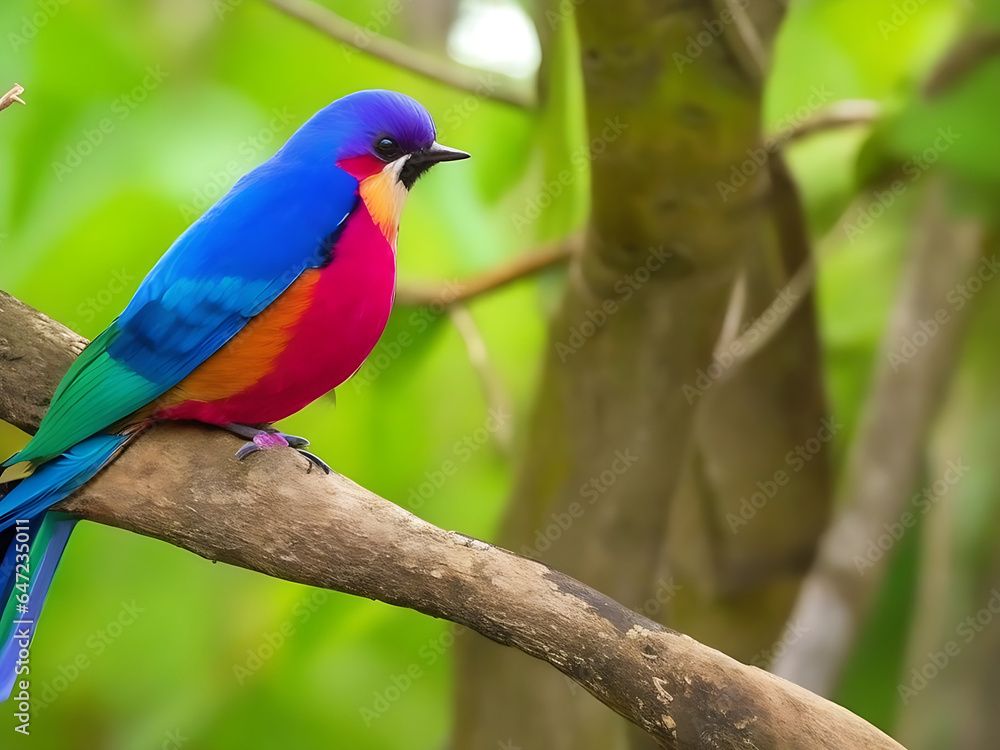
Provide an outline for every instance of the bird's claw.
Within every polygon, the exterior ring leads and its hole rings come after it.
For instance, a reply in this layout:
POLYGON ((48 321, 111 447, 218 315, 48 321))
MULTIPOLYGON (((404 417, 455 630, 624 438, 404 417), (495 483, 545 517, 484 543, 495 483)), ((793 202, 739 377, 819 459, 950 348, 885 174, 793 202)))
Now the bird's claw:
POLYGON ((310 445, 310 441, 303 437, 288 434, 283 432, 273 433, 279 435, 285 440, 287 445, 296 449, 310 445))
POLYGON ((308 459, 311 463, 315 465, 320 469, 324 471, 324 473, 328 475, 333 473, 333 472, 330 466, 320 458, 314 454, 305 450, 297 449, 299 453, 308 459))
POLYGON ((243 445, 236 453, 236 458, 241 461, 253 453, 277 447, 292 447, 327 474, 331 474, 332 470, 324 461, 314 454, 301 449, 310 445, 309 441, 305 438, 277 431, 251 428, 239 424, 239 430, 233 430, 231 425, 229 429, 244 437, 252 437, 250 441, 243 445))
POLYGON ((253 453, 261 449, 251 441, 245 444, 239 449, 237 451, 235 455, 238 460, 242 460, 252 453, 253 453))

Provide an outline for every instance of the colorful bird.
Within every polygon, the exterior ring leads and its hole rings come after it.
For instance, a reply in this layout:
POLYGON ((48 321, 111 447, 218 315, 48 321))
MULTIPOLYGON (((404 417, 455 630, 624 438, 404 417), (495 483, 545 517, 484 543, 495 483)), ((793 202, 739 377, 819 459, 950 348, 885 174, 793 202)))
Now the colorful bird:
POLYGON ((36 434, 25 448, 0 465, 0 542, 8 544, 0 570, 6 604, 0 622, 0 699, 7 699, 23 669, 42 604, 76 519, 46 510, 87 482, 149 424, 159 420, 195 420, 223 427, 250 440, 236 454, 241 459, 260 449, 289 445, 329 472, 323 461, 302 449, 309 441, 283 433, 270 426, 342 384, 362 365, 386 327, 395 292, 397 231, 404 200, 415 181, 435 163, 467 158, 469 154, 437 144, 434 121, 419 102, 396 92, 378 90, 357 92, 333 102, 306 122, 271 159, 245 176, 176 241, 145 278, 127 307, 78 357, 61 382, 36 434))

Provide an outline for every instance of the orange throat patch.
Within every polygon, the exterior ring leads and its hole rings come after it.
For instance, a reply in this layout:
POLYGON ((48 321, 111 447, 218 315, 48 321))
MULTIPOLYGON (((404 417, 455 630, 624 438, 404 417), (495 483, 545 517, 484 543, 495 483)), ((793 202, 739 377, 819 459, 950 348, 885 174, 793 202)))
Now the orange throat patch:
POLYGON ((386 165, 380 172, 361 181, 359 187, 359 193, 369 213, 391 246, 395 250, 401 213, 408 191, 399 178, 400 173, 408 155, 386 165))

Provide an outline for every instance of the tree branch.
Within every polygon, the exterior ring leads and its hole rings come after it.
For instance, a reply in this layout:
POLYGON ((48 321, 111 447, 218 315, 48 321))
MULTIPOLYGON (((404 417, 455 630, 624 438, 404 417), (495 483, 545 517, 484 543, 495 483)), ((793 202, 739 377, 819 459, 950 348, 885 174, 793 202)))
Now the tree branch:
POLYGON ((803 585, 789 622, 796 623, 803 633, 771 667, 774 672, 819 693, 830 694, 836 686, 842 668, 884 579, 886 563, 872 558, 868 547, 908 512, 916 518, 919 514, 911 505, 927 438, 958 361, 958 351, 973 304, 969 303, 956 310, 948 295, 975 273, 983 243, 982 227, 972 220, 957 220, 947 214, 945 185, 939 177, 929 188, 895 303, 880 349, 873 380, 839 488, 839 516, 825 532, 814 566, 803 585), (939 328, 913 353, 906 354, 905 342, 920 341, 929 321, 939 328))
POLYGON ((734 358, 733 366, 719 377, 719 382, 731 379, 739 370, 741 364, 755 356, 769 344, 791 319, 811 290, 815 281, 816 272, 815 259, 809 258, 803 263, 767 309, 756 320, 765 321, 770 317, 772 322, 749 329, 740 334, 731 329, 725 330, 716 345, 715 351, 717 357, 728 351, 734 358))
POLYGON ((369 29, 356 25, 326 8, 308 0, 265 0, 282 13, 301 21, 333 39, 361 50, 392 64, 453 88, 521 108, 531 108, 534 104, 526 85, 495 72, 478 71, 455 63, 445 62, 369 29))
MULTIPOLYGON (((267 451, 240 463, 232 456, 239 440, 225 432, 191 424, 167 424, 146 432, 118 461, 57 508, 91 520, 167 541, 202 556, 289 580, 380 600, 465 625, 498 642, 547 662, 576 681, 611 708, 647 730, 663 748, 741 747, 807 749, 901 748, 897 743, 843 708, 758 669, 747 666, 630 611, 605 596, 543 564, 454 532, 439 529, 338 475, 309 471, 307 462, 292 451, 267 451)), ((30 429, 39 421, 48 394, 71 360, 78 336, 0 291, 0 418, 30 429)))
MULTIPOLYGON (((492 363, 482 334, 467 307, 460 303, 448 307, 448 315, 463 341, 469 361, 481 383, 484 396, 491 410, 503 413, 512 413, 512 406, 500 375, 492 363)), ((514 426, 512 418, 503 422, 491 436, 504 455, 509 458, 513 450, 514 436, 514 426)))
POLYGON ((880 105, 875 101, 860 99, 847 99, 835 102, 819 110, 813 115, 787 131, 777 133, 772 136, 777 139, 780 144, 784 145, 818 133, 849 126, 869 125, 875 122, 880 114, 880 105))
POLYGON ((724 17, 728 12, 733 23, 723 23, 723 35, 732 53, 749 81, 758 89, 763 85, 769 65, 769 56, 753 21, 742 6, 731 0, 713 0, 712 6, 715 18, 724 17))
POLYGON ((579 250, 580 238, 572 238, 516 258, 507 264, 455 285, 447 282, 414 282, 398 287, 396 295, 396 303, 415 307, 436 305, 444 307, 466 302, 483 294, 494 291, 523 278, 565 263, 579 250))
POLYGON ((961 38, 944 55, 924 83, 923 92, 927 98, 933 99, 962 84, 964 80, 992 58, 1000 53, 1000 32, 990 30, 972 32, 961 38))
POLYGON ((4 110, 15 102, 21 103, 22 105, 27 104, 18 96, 24 92, 24 88, 18 84, 14 84, 13 88, 5 94, 0 97, 0 111, 4 110))

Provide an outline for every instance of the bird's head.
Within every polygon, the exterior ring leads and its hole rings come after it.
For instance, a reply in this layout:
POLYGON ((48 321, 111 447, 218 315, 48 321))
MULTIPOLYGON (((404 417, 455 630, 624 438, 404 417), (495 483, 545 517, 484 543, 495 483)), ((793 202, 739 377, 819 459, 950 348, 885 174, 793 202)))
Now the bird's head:
POLYGON ((342 97, 318 112, 289 141, 285 148, 309 159, 332 160, 335 166, 353 176, 359 183, 358 191, 369 212, 390 242, 394 244, 402 207, 409 190, 420 176, 438 162, 468 158, 470 154, 436 143, 436 127, 427 110, 411 97, 387 90, 366 90, 342 97))

